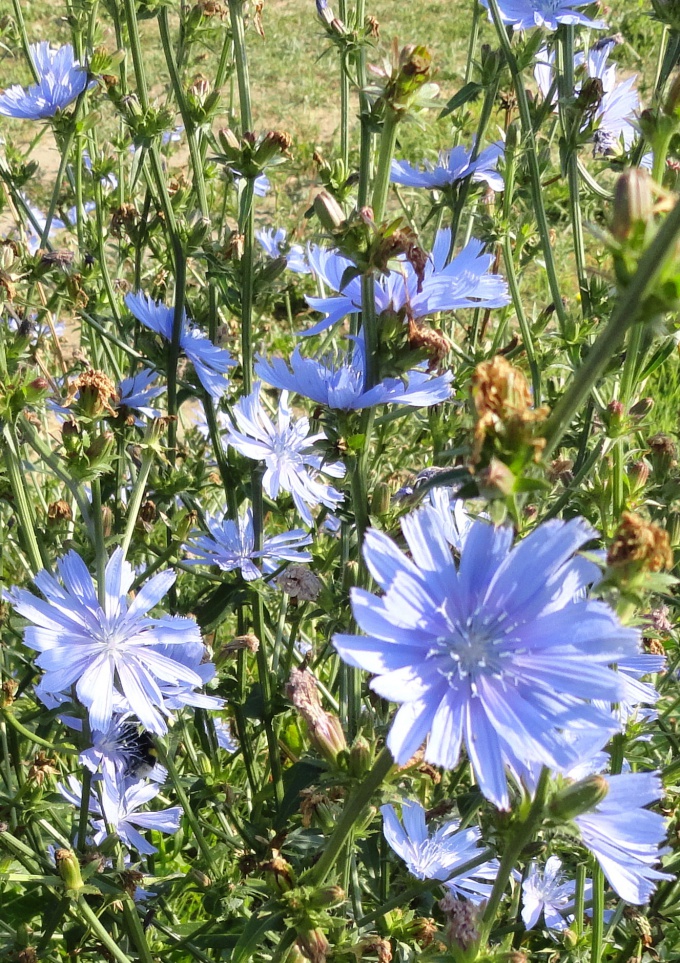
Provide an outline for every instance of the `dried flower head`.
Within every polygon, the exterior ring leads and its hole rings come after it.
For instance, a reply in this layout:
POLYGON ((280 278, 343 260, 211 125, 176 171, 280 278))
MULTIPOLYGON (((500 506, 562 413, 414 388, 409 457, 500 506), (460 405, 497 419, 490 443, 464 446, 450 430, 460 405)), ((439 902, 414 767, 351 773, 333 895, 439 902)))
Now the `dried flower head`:
POLYGON ((275 582, 279 588, 297 602, 304 601, 313 601, 317 599, 320 593, 322 585, 320 580, 307 566, 298 564, 290 564, 275 582))
POLYGON ((667 531, 654 523, 649 522, 636 513, 623 512, 621 521, 608 552, 607 561, 611 566, 630 566, 651 572, 657 572, 673 567, 673 556, 667 531))
POLYGON ((47 517, 49 522, 53 524, 64 521, 72 521, 72 512, 68 503, 62 499, 52 503, 48 507, 47 517))
POLYGON ((548 413, 547 407, 533 409, 531 390, 523 372, 509 363, 503 356, 498 355, 489 361, 480 363, 473 373, 471 391, 477 417, 474 435, 474 447, 472 459, 474 463, 479 461, 486 439, 490 437, 500 438, 514 448, 521 445, 532 447, 536 458, 544 446, 544 439, 535 437, 535 426, 546 418, 548 413))

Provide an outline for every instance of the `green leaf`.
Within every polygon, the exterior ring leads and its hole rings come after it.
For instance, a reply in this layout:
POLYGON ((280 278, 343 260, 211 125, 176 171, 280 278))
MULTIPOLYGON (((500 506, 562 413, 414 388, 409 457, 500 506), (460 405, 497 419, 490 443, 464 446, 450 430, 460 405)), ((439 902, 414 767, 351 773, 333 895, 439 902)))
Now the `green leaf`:
POLYGON ((469 102, 476 100, 484 89, 481 84, 471 81, 464 85, 449 101, 439 114, 440 119, 448 115, 460 107, 469 102))
POLYGON ((268 932, 278 927, 283 922, 285 914, 282 910, 263 917, 253 914, 248 920, 237 942, 230 959, 230 963, 247 963, 261 946, 262 940, 268 932))

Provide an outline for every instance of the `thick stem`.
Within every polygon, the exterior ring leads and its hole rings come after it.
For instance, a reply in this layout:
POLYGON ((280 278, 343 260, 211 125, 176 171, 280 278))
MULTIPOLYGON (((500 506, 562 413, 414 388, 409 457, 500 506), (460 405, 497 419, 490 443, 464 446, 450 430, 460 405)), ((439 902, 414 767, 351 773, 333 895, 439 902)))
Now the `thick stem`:
POLYGON ((384 218, 389 188, 391 169, 391 164, 395 149, 399 114, 388 105, 381 134, 378 159, 372 198, 373 217, 376 224, 380 224, 384 218))
POLYGON ((390 750, 384 747, 372 767, 354 793, 348 800, 333 832, 319 860, 303 878, 306 885, 321 885, 332 870, 340 853, 358 820, 362 817, 365 808, 369 803, 374 793, 380 786, 394 764, 390 750))
POLYGON ((642 323, 640 311, 647 294, 654 285, 680 232, 680 202, 678 202, 658 230, 652 242, 640 259, 636 273, 619 297, 614 310, 605 328, 592 346, 580 368, 576 372, 570 386, 555 407, 546 427, 546 447, 544 453, 544 459, 554 450, 567 430, 574 416, 587 397, 613 355, 620 347, 629 328, 636 323, 642 323))
POLYGON ((568 319, 562 301, 550 236, 550 232, 543 199, 543 189, 538 161, 538 153, 528 100, 521 73, 512 49, 507 30, 502 20, 497 0, 489 0, 489 7, 504 55, 512 76, 519 112, 529 170, 531 198, 539 232, 549 286, 560 328, 563 334, 567 333, 568 319))
POLYGON ((234 48, 234 57, 235 61, 239 94, 241 125, 241 133, 252 131, 253 125, 250 92, 249 70, 245 40, 245 30, 243 12, 244 0, 229 0, 229 8, 234 48))

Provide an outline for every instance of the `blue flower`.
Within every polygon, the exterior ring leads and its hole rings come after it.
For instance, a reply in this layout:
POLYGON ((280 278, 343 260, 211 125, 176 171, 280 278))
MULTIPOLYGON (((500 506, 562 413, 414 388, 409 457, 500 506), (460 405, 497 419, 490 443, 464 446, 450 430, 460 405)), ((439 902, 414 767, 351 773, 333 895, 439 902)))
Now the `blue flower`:
POLYGON ((449 821, 431 834, 427 828, 424 809, 417 801, 402 801, 402 827, 392 805, 381 806, 384 835, 391 848, 403 859, 412 875, 421 880, 441 880, 455 895, 464 897, 478 903, 489 898, 498 870, 497 860, 486 861, 463 875, 456 875, 456 867, 460 867, 474 859, 481 851, 478 845, 482 834, 477 827, 459 828, 459 821, 449 821))
MULTIPOLYGON (((150 406, 150 402, 165 391, 164 386, 153 386, 158 377, 158 373, 150 369, 144 369, 135 375, 122 380, 118 387, 118 409, 127 409, 143 415, 147 418, 158 418, 161 414, 160 410, 150 406)), ((143 422, 136 418, 135 425, 143 427, 143 422)))
POLYGON ((35 120, 53 117, 58 110, 62 110, 84 91, 88 84, 88 73, 75 59, 73 47, 68 44, 54 50, 46 40, 30 46, 31 56, 39 77, 39 82, 26 89, 16 84, 0 93, 0 115, 14 118, 35 120))
MULTIPOLYGON (((602 83, 602 94, 592 113, 585 121, 583 127, 593 126, 594 154, 609 154, 622 144, 626 151, 631 147, 637 131, 634 121, 640 106, 639 99, 635 86, 636 77, 632 76, 617 85, 616 78, 616 64, 608 62, 609 55, 617 41, 612 38, 605 38, 594 45, 586 56, 578 52, 574 58, 574 68, 583 70, 585 78, 596 78, 602 83)), ((557 92, 554 86, 554 71, 555 53, 544 48, 539 52, 534 72, 536 82, 544 98, 551 96, 556 109, 557 92)), ((582 83, 577 83, 575 93, 581 91, 582 83)))
POLYGON ((333 511, 343 500, 343 495, 331 486, 323 483, 317 476, 319 471, 337 478, 345 476, 345 466, 338 462, 328 463, 312 446, 326 438, 323 434, 309 435, 309 421, 305 416, 293 422, 288 404, 288 393, 282 391, 275 424, 264 409, 260 397, 261 383, 257 382, 250 395, 241 398, 234 407, 233 414, 238 429, 229 428, 224 441, 246 457, 265 462, 266 470, 263 479, 263 489, 271 499, 276 499, 281 490, 291 493, 297 510, 306 524, 311 525, 313 521, 309 506, 324 504, 333 511))
POLYGON ((270 228, 256 232, 256 237, 263 248, 271 258, 285 257, 287 269, 295 273, 304 274, 311 274, 311 269, 306 261, 304 250, 300 245, 292 245, 287 248, 286 241, 287 236, 285 230, 281 228, 276 229, 270 228))
POLYGON ((388 536, 370 529, 365 536, 364 554, 369 571, 384 593, 382 598, 355 587, 352 592, 353 617, 367 636, 335 635, 333 642, 342 659, 375 674, 370 687, 384 698, 401 704, 386 742, 400 765, 406 763, 429 735, 425 760, 449 769, 457 765, 463 743, 483 794, 502 809, 510 806, 505 767, 517 758, 559 770, 578 761, 577 751, 563 732, 574 726, 605 741, 618 727, 611 713, 589 703, 598 697, 615 703, 625 690, 618 673, 610 665, 637 652, 638 632, 622 626, 608 605, 584 598, 584 589, 599 577, 599 567, 574 553, 596 534, 582 519, 545 522, 512 549, 513 530, 476 520, 466 535, 459 566, 455 564, 437 512, 427 506, 401 520, 411 557, 405 556, 388 536))
MULTIPOLYGON (((542 871, 538 867, 536 862, 532 862, 527 875, 522 884, 522 919, 527 930, 533 928, 543 913, 546 928, 560 932, 566 929, 574 913, 575 893, 575 880, 566 878, 562 870, 562 861, 554 855, 548 858, 542 871)), ((592 883, 587 879, 584 889, 584 900, 592 899, 592 883)))
MULTIPOLYGON (((378 315, 388 311, 416 320, 428 314, 468 307, 501 307, 509 302, 507 283, 501 276, 488 273, 493 260, 493 255, 482 254, 482 242, 473 239, 450 263, 446 263, 450 246, 450 230, 444 229, 437 233, 432 252, 426 263, 423 278, 419 278, 410 263, 404 260, 397 261, 399 267, 377 280, 375 287, 375 310, 378 315)), ((355 267, 352 262, 335 251, 309 246, 308 259, 314 273, 330 289, 341 293, 339 297, 307 297, 308 304, 315 310, 326 314, 325 319, 300 334, 311 335, 319 333, 351 313, 361 311, 362 300, 360 278, 356 277, 343 285, 343 278, 347 269, 355 267)))
POLYGON ((218 717, 213 717, 213 721, 216 737, 219 747, 228 753, 232 754, 238 750, 239 745, 233 734, 229 723, 225 720, 218 717))
POLYGON ((448 151, 440 151, 437 165, 425 160, 423 167, 418 166, 414 167, 406 161, 392 161, 391 172, 391 181, 406 186, 442 190, 455 184, 463 179, 471 176, 472 182, 483 182, 496 191, 502 191, 504 184, 503 178, 496 170, 497 162, 504 152, 503 142, 499 141, 483 150, 474 161, 471 161, 471 152, 466 151, 464 147, 458 146, 448 151))
POLYGON ((643 808, 662 797, 663 791, 660 778, 654 773, 628 773, 603 777, 608 785, 608 794, 592 810, 575 818, 583 843, 596 857, 615 892, 627 902, 638 905, 648 902, 658 880, 670 880, 674 877, 653 868, 670 849, 662 845, 666 838, 666 822, 662 816, 643 808))
MULTIPOLYGON (((193 365, 200 382, 212 398, 219 399, 224 394, 229 384, 226 374, 236 363, 227 350, 216 346, 198 329, 189 323, 183 311, 180 339, 180 347, 193 365)), ((152 301, 148 296, 139 293, 126 295, 125 302, 128 309, 141 323, 170 341, 172 340, 174 309, 152 301)))
POLYGON ((244 580, 250 581, 261 577, 261 571, 254 563, 254 559, 262 559, 265 572, 272 572, 284 561, 310 561, 312 554, 302 549, 313 541, 310 535, 299 529, 281 533, 264 539, 262 550, 255 551, 255 544, 252 509, 248 508, 239 517, 237 522, 224 516, 206 516, 205 523, 211 535, 194 532, 186 548, 196 557, 185 560, 188 565, 215 565, 224 571, 232 571, 239 567, 244 580))
POLYGON ((390 378, 367 390, 365 386, 365 351, 363 339, 355 337, 353 353, 336 351, 319 359, 304 358, 296 346, 290 362, 291 370, 282 358, 274 358, 270 363, 259 356, 254 370, 260 379, 277 388, 296 392, 333 409, 356 410, 388 403, 403 404, 415 407, 425 407, 443 402, 451 396, 451 372, 433 378, 420 369, 413 369, 407 373, 407 383, 398 378, 390 378))
POLYGON ((140 732, 138 724, 130 712, 114 715, 107 730, 92 730, 92 746, 80 753, 79 761, 94 774, 101 772, 104 778, 115 784, 126 779, 150 778, 159 783, 164 783, 168 772, 159 764, 150 752, 152 745, 150 736, 144 732, 140 732))
MULTIPOLYGON (((151 855, 159 851, 140 834, 139 829, 156 831, 166 834, 173 834, 178 831, 182 812, 181 807, 173 807, 163 810, 140 812, 140 807, 145 806, 159 794, 161 788, 157 783, 140 781, 131 782, 123 780, 113 783, 106 779, 102 783, 102 798, 101 805, 95 794, 91 792, 88 808, 90 813, 100 817, 92 822, 96 832, 94 836, 95 844, 100 845, 109 835, 107 824, 125 845, 143 855, 151 855)), ((64 798, 80 809, 83 790, 75 776, 69 775, 68 787, 58 783, 58 788, 64 798)))
POLYGON ((156 733, 167 732, 166 717, 179 695, 190 704, 198 704, 202 698, 196 691, 214 672, 213 665, 203 662, 205 651, 198 626, 189 618, 164 616, 153 617, 146 614, 161 601, 175 580, 174 572, 167 570, 154 576, 145 583, 128 606, 127 595, 134 580, 133 568, 123 559, 122 549, 115 549, 106 567, 105 608, 100 607, 94 582, 80 556, 72 550, 56 563, 61 583, 44 569, 33 580, 44 599, 22 589, 13 589, 10 599, 16 610, 32 623, 24 631, 24 644, 40 653, 36 661, 45 674, 41 682, 42 691, 58 695, 75 686, 78 698, 88 710, 92 729, 108 730, 114 711, 132 711, 147 729, 156 733))
MULTIPOLYGON (((502 20, 506 23, 512 24, 515 30, 524 30, 539 26, 551 31, 557 30, 558 24, 579 25, 597 29, 606 28, 604 21, 592 21, 575 8, 586 6, 591 0, 499 0, 498 5, 502 20)), ((489 0, 482 0, 484 7, 489 9, 489 0)))

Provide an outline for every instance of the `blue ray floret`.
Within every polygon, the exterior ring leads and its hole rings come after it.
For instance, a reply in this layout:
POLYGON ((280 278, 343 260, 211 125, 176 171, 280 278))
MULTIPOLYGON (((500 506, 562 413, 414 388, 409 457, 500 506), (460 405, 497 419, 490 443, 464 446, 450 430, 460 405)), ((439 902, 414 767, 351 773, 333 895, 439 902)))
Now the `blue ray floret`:
POLYGON ((0 114, 11 118, 36 120, 53 117, 58 110, 62 110, 84 91, 88 84, 88 72, 75 60, 74 49, 69 43, 54 50, 46 40, 30 46, 31 56, 39 78, 39 82, 27 88, 15 84, 0 94, 0 114))
POLYGON ((74 686, 79 700, 87 708, 92 729, 107 730, 115 712, 132 711, 149 731, 162 734, 167 731, 166 718, 179 699, 195 705, 203 698, 195 691, 214 673, 214 666, 204 661, 205 650, 197 624, 189 618, 147 614, 162 600, 176 579, 170 569, 151 577, 128 605, 127 596, 135 577, 131 567, 123 558, 122 549, 116 549, 107 563, 105 575, 105 606, 99 604, 96 586, 84 562, 74 550, 57 561, 59 580, 44 569, 33 579, 43 599, 22 588, 13 590, 9 598, 18 613, 31 622, 24 630, 24 644, 40 653, 35 662, 43 670, 42 691, 58 696, 74 686))
MULTIPOLYGON (((205 389, 213 398, 220 399, 229 386, 227 371, 237 364, 228 351, 212 343, 200 330, 189 323, 184 311, 180 335, 180 348, 193 365, 197 376, 205 389)), ((126 295, 125 302, 128 309, 140 322, 169 341, 172 340, 174 309, 153 301, 146 295, 138 293, 126 295)))
POLYGON ((450 187, 469 176, 476 183, 485 183, 495 191, 502 191, 504 184, 503 178, 496 169, 497 161, 503 156, 504 148, 503 142, 497 142, 482 150, 476 158, 472 160, 472 153, 460 145, 448 151, 441 151, 436 165, 426 160, 422 167, 418 165, 414 167, 406 161, 392 161, 391 170, 391 182, 411 187, 441 190, 450 187))
MULTIPOLYGON (((526 30, 537 26, 552 31, 556 31, 560 24, 589 27, 595 29, 602 29, 607 26, 603 21, 593 20, 580 13, 577 8, 589 5, 590 0, 499 0, 498 6, 503 22, 512 25, 515 30, 526 30)), ((482 0, 482 4, 489 10, 489 0, 482 0)))
POLYGON ((209 535, 195 531, 186 547, 196 557, 186 559, 186 565, 215 565, 224 571, 232 571, 239 568, 244 579, 250 581, 261 577, 262 573, 255 563, 256 558, 261 560, 265 572, 272 572, 284 561, 304 562, 312 559, 311 553, 304 550, 312 541, 311 535, 300 528, 265 538, 261 549, 256 551, 252 509, 248 507, 235 522, 224 515, 206 516, 205 522, 209 535))
MULTIPOLYGON (((375 286, 375 308, 377 316, 389 311, 416 320, 432 313, 470 307, 490 308, 503 306, 509 303, 508 288, 504 277, 489 272, 493 259, 492 255, 483 253, 483 243, 474 239, 447 265, 451 236, 449 228, 437 232, 432 252, 426 262, 423 276, 419 277, 408 261, 400 259, 393 270, 378 279, 375 286)), ((323 312, 327 316, 311 328, 301 333, 305 335, 318 334, 351 313, 362 311, 361 278, 355 277, 343 284, 346 271, 355 267, 352 262, 335 251, 309 246, 308 259, 314 274, 329 288, 340 293, 335 297, 307 297, 308 304, 316 311, 323 312)))
POLYGON ((269 362, 260 357, 255 366, 255 372, 260 379, 279 389, 292 391, 331 408, 345 410, 359 410, 381 404, 392 403, 418 407, 426 407, 440 403, 450 398, 452 375, 449 371, 434 378, 418 368, 408 371, 406 382, 399 378, 387 378, 370 389, 366 388, 365 348, 362 338, 355 338, 353 352, 335 351, 317 359, 303 357, 296 346, 289 365, 281 358, 274 358, 269 362))
POLYGON ((666 821, 661 815, 644 808, 662 797, 663 791, 661 780, 657 773, 628 773, 603 777, 608 785, 607 795, 591 810, 575 818, 583 843, 596 857, 615 892, 627 902, 637 905, 648 903, 658 880, 670 880, 675 877, 654 868, 669 849, 663 845, 666 839, 666 821))
POLYGON ((382 697, 401 704, 386 742, 398 763, 404 764, 426 740, 425 760, 449 769, 457 765, 464 744, 481 791, 501 809, 509 806, 506 766, 518 758, 560 770, 576 763, 578 752, 563 732, 574 725, 599 737, 601 746, 618 726, 611 712, 591 704, 592 698, 617 702, 625 688, 612 663, 638 652, 639 633, 622 625, 606 604, 584 598, 584 589, 599 578, 599 567, 574 553, 596 534, 584 520, 551 521, 539 527, 513 548, 513 530, 476 520, 466 535, 459 566, 455 564, 437 512, 427 506, 401 520, 411 558, 404 555, 387 535, 370 529, 365 536, 364 555, 368 569, 385 594, 381 598, 356 587, 352 592, 353 617, 366 635, 335 635, 333 642, 342 659, 375 674, 370 687, 382 697))
POLYGON ((345 475, 345 466, 338 462, 326 462, 323 457, 313 446, 318 442, 325 441, 324 433, 310 434, 309 421, 305 416, 293 421, 288 403, 288 392, 282 392, 275 422, 269 417, 262 404, 259 381, 249 395, 241 398, 233 408, 236 429, 230 427, 224 441, 246 457, 265 463, 266 467, 262 482, 264 490, 270 498, 276 499, 281 490, 291 493, 298 512, 308 526, 314 522, 309 508, 321 504, 333 510, 343 501, 343 494, 318 479, 319 471, 339 479, 345 475))
POLYGON ((482 851, 479 847, 482 832, 476 827, 459 828, 459 820, 449 821, 431 834, 426 824, 424 808, 417 802, 404 800, 402 804, 402 824, 397 817, 392 805, 381 806, 383 818, 383 832, 391 848, 403 859, 412 875, 421 880, 441 880, 454 895, 466 898, 478 903, 489 898, 499 865, 495 859, 488 860, 463 874, 456 875, 456 869, 471 861, 482 851))

